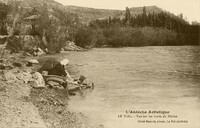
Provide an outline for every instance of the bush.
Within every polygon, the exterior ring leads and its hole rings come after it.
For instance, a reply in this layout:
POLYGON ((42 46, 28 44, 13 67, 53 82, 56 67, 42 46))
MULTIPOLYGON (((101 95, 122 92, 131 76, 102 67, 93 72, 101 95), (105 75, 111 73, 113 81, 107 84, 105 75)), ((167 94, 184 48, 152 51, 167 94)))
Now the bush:
POLYGON ((66 40, 66 35, 64 31, 65 31, 64 28, 59 27, 52 25, 47 29, 49 41, 47 45, 47 47, 49 51, 49 52, 54 53, 59 53, 61 49, 64 45, 66 40))
POLYGON ((8 49, 12 52, 10 53, 17 53, 21 51, 22 50, 22 46, 20 42, 20 39, 18 37, 14 36, 14 37, 8 39, 8 43, 6 47, 8 49))
POLYGON ((107 44, 112 47, 120 47, 125 46, 127 40, 126 39, 126 34, 123 33, 123 30, 121 30, 118 28, 111 28, 109 29, 104 31, 104 35, 106 36, 107 44))
POLYGON ((95 37, 95 33, 92 31, 93 30, 87 27, 82 27, 80 28, 79 28, 75 35, 75 41, 76 45, 81 46, 79 47, 85 48, 94 46, 94 45, 96 42, 97 41, 95 37))
POLYGON ((107 45, 106 39, 104 35, 104 33, 102 29, 98 29, 94 31, 95 30, 93 30, 95 37, 96 41, 95 42, 95 46, 98 47, 99 47, 107 45))

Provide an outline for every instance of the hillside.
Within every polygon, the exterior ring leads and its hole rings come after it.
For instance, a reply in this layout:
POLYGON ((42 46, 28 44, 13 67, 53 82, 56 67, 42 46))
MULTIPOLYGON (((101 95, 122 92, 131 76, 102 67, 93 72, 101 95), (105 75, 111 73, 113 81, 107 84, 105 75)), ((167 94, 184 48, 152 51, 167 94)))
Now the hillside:
MULTIPOLYGON (((185 44, 188 44, 188 39, 194 40, 192 44, 196 44, 198 29, 197 27, 191 27, 188 22, 184 20, 181 16, 176 16, 172 13, 166 11, 156 6, 134 7, 124 10, 100 9, 90 8, 86 7, 82 7, 69 5, 65 6, 53 0, 0 0, 2 2, 8 4, 11 11, 8 11, 8 15, 2 8, 2 14, 7 15, 4 18, 4 22, 2 22, 2 27, 1 33, 6 34, 6 26, 5 22, 7 21, 9 26, 13 26, 16 26, 15 30, 15 34, 22 34, 22 33, 33 36, 37 35, 41 41, 40 42, 44 44, 43 49, 53 48, 57 53, 67 40, 75 41, 76 45, 83 47, 90 45, 94 46, 98 44, 102 44, 102 40, 107 39, 106 42, 109 43, 110 39, 104 36, 111 33, 104 30, 118 27, 120 31, 122 27, 134 35, 135 35, 134 31, 127 29, 127 26, 132 28, 149 27, 162 29, 164 31, 169 30, 173 33, 174 31, 178 33, 177 38, 182 41, 185 40, 185 44), (40 17, 38 19, 34 19, 28 21, 27 19, 36 15, 40 17), (95 39, 95 35, 102 35, 101 40, 95 39), (102 30, 100 34, 94 29, 100 27, 102 30), (49 41, 43 41, 42 39, 44 35, 49 41), (85 37, 89 37, 87 41, 85 37), (45 35, 46 30, 48 34, 45 35), (17 25, 13 25, 14 22, 17 25), (83 37, 83 33, 86 34, 83 37), (52 44, 49 42, 55 42, 52 44), (37 22, 32 22, 35 20, 37 22)), ((110 35, 114 38, 123 35, 117 32, 118 28, 112 31, 117 35, 110 35)), ((125 41, 126 43, 122 46, 135 46, 135 43, 130 43, 130 41, 125 41)), ((126 39, 127 34, 122 38, 126 39)), ((147 44, 137 45, 138 46, 142 46, 147 44)), ((175 42, 169 39, 171 42, 175 42)), ((154 42, 153 44, 158 44, 154 42)))
MULTIPOLYGON (((98 9, 83 7, 67 5, 68 6, 64 6, 66 7, 66 11, 72 13, 78 14, 80 18, 83 23, 88 23, 93 20, 100 19, 104 19, 110 17, 108 16, 113 17, 120 17, 122 19, 124 17, 125 11, 125 7, 124 10, 120 10, 104 9, 98 9)), ((146 6, 147 15, 149 13, 159 13, 164 10, 162 10, 156 6, 146 6)), ((133 7, 131 8, 130 9, 131 15, 135 15, 142 14, 142 11, 143 7, 133 7)))
MULTIPOLYGON (((145 6, 147 14, 149 13, 153 13, 154 11, 155 14, 159 13, 163 11, 162 9, 156 6, 145 6)), ((143 7, 133 7, 129 9, 132 16, 133 15, 134 16, 135 15, 142 14, 143 10, 143 7)))
POLYGON ((61 4, 53 0, 0 0, 0 2, 11 5, 20 5, 22 8, 27 9, 36 7, 41 5, 45 3, 49 8, 54 7, 61 9, 64 9, 64 6, 61 4))
POLYGON ((122 16, 124 14, 123 11, 119 10, 115 10, 101 9, 88 8, 86 7, 73 6, 67 5, 69 6, 65 6, 67 12, 78 14, 80 19, 82 22, 87 24, 88 23, 93 20, 100 19, 108 18, 110 16, 122 16))
MULTIPOLYGON (((0 0, 0 2, 2 2, 8 4, 19 4, 20 2, 20 6, 22 6, 26 11, 26 9, 30 9, 35 7, 40 6, 45 3, 48 7, 49 8, 56 8, 66 12, 76 14, 78 15, 81 22, 85 24, 88 24, 90 21, 98 19, 104 19, 109 17, 118 17, 123 18, 125 13, 125 8, 124 6, 124 10, 120 10, 104 9, 98 9, 85 7, 75 6, 69 5, 65 6, 53 0, 0 0)), ((158 13, 162 11, 164 11, 156 6, 146 6, 147 15, 149 13, 158 13)), ((142 14, 142 8, 144 7, 133 7, 131 8, 130 9, 131 15, 135 15, 142 14)))

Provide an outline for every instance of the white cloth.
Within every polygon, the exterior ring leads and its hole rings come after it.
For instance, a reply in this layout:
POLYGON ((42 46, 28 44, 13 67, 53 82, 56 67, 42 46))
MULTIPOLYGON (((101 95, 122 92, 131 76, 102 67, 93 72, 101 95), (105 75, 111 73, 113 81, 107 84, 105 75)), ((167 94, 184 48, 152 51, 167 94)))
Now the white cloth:
POLYGON ((60 61, 60 64, 63 65, 67 65, 69 62, 69 60, 67 59, 62 59, 64 60, 60 61))

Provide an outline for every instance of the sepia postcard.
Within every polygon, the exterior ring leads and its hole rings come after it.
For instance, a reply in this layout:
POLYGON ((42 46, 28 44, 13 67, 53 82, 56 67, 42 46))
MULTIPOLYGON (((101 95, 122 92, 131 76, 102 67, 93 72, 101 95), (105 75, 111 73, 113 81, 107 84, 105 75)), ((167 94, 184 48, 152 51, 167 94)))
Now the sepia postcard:
POLYGON ((0 0, 0 117, 0 128, 200 128, 200 14, 200 0, 147 0, 0 0))

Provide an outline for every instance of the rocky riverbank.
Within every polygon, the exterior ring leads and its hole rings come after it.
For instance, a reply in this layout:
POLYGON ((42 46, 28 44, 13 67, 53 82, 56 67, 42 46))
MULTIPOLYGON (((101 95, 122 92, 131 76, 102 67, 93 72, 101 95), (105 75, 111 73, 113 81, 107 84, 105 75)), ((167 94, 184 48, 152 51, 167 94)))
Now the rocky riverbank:
POLYGON ((29 81, 31 81, 32 77, 30 73, 33 70, 38 67, 26 67, 27 59, 28 59, 19 54, 15 54, 9 55, 7 54, 4 58, 1 63, 0 84, 0 126, 3 128, 14 128, 18 127, 23 128, 79 128, 91 128, 87 119, 82 113, 77 113, 72 111, 68 109, 68 102, 67 97, 66 90, 59 88, 47 88, 49 87, 41 88, 34 88, 30 85, 29 81))

